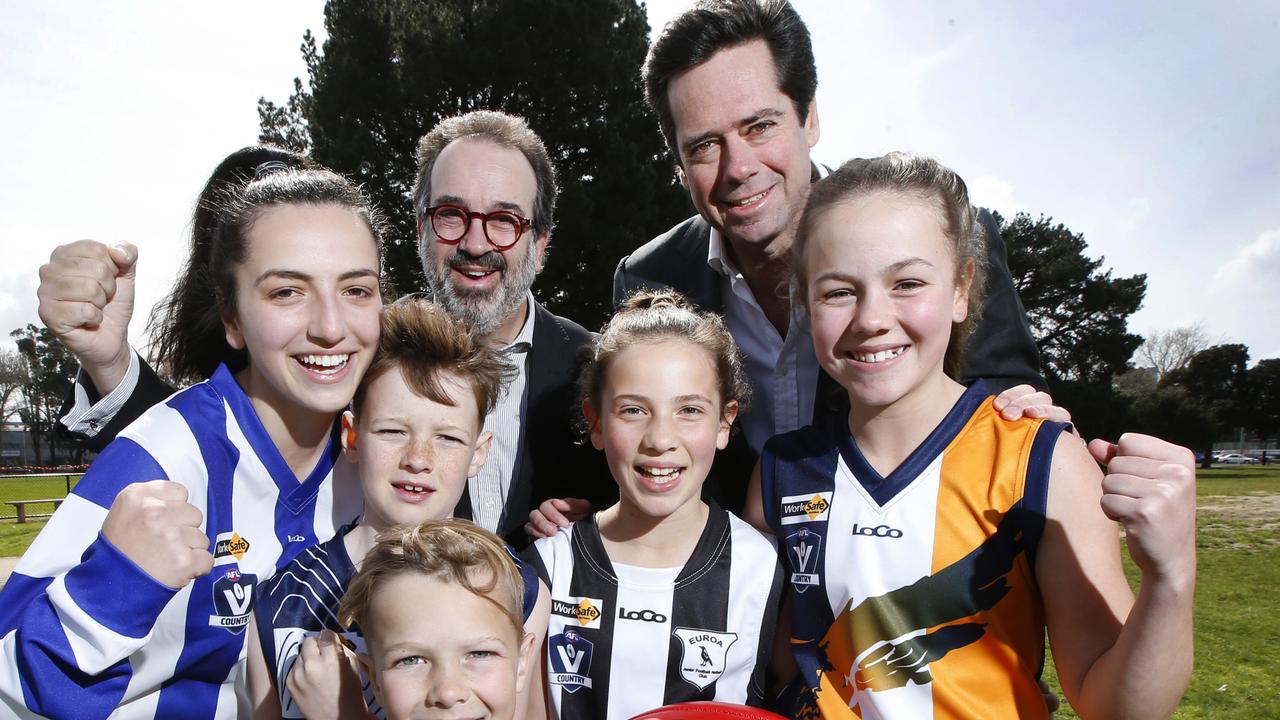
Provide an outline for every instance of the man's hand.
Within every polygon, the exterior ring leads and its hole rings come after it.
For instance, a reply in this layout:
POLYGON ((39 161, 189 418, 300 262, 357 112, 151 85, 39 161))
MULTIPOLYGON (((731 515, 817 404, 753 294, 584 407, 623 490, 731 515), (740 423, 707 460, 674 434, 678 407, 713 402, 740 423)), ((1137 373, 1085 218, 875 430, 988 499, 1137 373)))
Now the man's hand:
POLYGON ((525 526, 526 534, 535 539, 550 537, 556 534, 560 528, 567 528, 573 523, 587 516, 592 510, 592 504, 585 499, 569 498, 554 498, 545 501, 537 508, 530 512, 529 521, 525 526))
POLYGON ((1089 443, 1089 450, 1096 460, 1105 467, 1100 505, 1107 517, 1123 525, 1130 554, 1145 577, 1154 577, 1186 582, 1194 579, 1195 565, 1196 494, 1194 457, 1190 450, 1147 435, 1127 433, 1120 437, 1117 444, 1095 439, 1089 443))
POLYGON ((308 636, 302 642, 297 658, 286 679, 286 686, 298 709, 306 717, 312 720, 320 718, 367 718, 369 714, 364 701, 358 663, 355 655, 345 645, 343 639, 327 628, 317 636, 308 636))
POLYGON ((1024 384, 1007 389, 994 399, 994 408, 1007 420, 1016 420, 1022 417, 1037 418, 1044 418, 1051 421, 1064 423, 1072 421, 1070 413, 1064 408, 1054 405, 1053 400, 1048 393, 1035 390, 1032 386, 1024 384))
POLYGON ((212 569, 213 557, 209 550, 209 538, 199 527, 203 518, 199 510, 187 502, 188 492, 181 484, 163 480, 129 484, 117 495, 107 515, 102 528, 103 536, 117 549, 157 581, 173 589, 180 589, 194 579, 208 574, 212 569))
POLYGON ((133 313, 135 272, 137 249, 129 243, 111 247, 93 240, 82 240, 55 248, 48 263, 39 269, 38 313, 43 323, 77 358, 100 394, 106 395, 119 384, 128 369, 131 351, 128 345, 128 325, 133 313))

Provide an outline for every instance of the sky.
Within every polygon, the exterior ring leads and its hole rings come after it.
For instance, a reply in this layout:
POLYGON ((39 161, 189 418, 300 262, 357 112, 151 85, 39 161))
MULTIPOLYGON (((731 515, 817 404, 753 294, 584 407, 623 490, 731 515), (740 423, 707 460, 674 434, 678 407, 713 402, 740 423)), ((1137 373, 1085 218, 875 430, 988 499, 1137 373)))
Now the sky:
MULTIPOLYGON (((811 30, 818 66, 821 137, 813 159, 835 166, 846 159, 905 149, 933 155, 965 176, 976 202, 1011 216, 1017 212, 1049 216, 1081 234, 1116 277, 1145 272, 1149 286, 1144 306, 1129 322, 1138 335, 1200 322, 1214 341, 1246 343, 1253 359, 1280 357, 1280 65, 1280 4, 1228 1, 1026 3, 1013 0, 862 2, 799 0, 794 3, 811 30)), ((257 141, 257 98, 284 101, 305 69, 298 47, 307 28, 323 37, 323 1, 159 3, 125 0, 99 5, 7 0, 0 30, 0 159, 0 347, 12 347, 7 330, 37 323, 38 268, 56 245, 82 238, 136 243, 141 254, 133 338, 144 341, 145 312, 167 292, 183 255, 192 205, 209 172, 229 151, 257 141)), ((661 0, 648 3, 651 25, 659 27, 686 3, 661 0)), ((655 235, 680 218, 657 222, 655 235)))

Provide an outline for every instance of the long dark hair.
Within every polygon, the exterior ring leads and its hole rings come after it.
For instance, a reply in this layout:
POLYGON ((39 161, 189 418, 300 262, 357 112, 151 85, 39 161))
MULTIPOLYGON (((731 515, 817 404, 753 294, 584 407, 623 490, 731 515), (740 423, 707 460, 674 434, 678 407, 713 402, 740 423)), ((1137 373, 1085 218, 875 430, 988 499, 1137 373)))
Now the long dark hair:
POLYGON ((219 364, 226 363, 234 370, 247 366, 247 352, 234 349, 226 342, 222 313, 235 313, 235 268, 245 260, 247 249, 246 233, 261 211, 269 207, 292 204, 332 204, 348 208, 364 220, 382 258, 382 220, 360 188, 342 176, 317 165, 301 155, 271 146, 250 146, 232 153, 215 168, 199 196, 193 216, 189 256, 169 295, 153 309, 149 325, 153 339, 152 362, 176 382, 199 381, 210 376, 219 364))

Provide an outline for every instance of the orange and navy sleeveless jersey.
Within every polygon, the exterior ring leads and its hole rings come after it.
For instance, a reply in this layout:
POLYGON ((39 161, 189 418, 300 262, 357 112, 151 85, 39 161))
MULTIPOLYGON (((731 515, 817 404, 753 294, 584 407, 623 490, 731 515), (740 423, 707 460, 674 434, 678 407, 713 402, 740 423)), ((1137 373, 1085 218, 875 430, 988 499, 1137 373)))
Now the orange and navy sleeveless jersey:
POLYGON ((1012 422, 1001 419, 981 382, 970 386, 942 422, 898 468, 883 478, 863 457, 841 416, 769 440, 760 459, 765 516, 776 536, 792 592, 791 645, 803 679, 786 697, 793 718, 1031 718, 1048 716, 1036 680, 1043 665, 1044 616, 1034 573, 1035 551, 1044 523, 1047 487, 1053 449, 1064 424, 1025 419, 1012 422))

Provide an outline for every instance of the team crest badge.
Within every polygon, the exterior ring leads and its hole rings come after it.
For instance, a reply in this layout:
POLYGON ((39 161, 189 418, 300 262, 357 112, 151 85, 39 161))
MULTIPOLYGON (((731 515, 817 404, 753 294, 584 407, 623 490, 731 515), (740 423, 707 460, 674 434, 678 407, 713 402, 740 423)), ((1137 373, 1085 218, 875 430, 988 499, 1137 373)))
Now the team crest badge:
POLYGON ((785 538, 789 561, 792 567, 791 582, 797 593, 804 593, 808 588, 819 584, 819 576, 817 567, 821 553, 822 538, 820 534, 802 526, 799 530, 785 538))
POLYGON ((584 687, 588 689, 592 688, 592 680, 589 675, 594 643, 580 636, 574 628, 568 628, 563 633, 551 637, 549 642, 550 670, 547 680, 552 684, 561 686, 566 691, 572 693, 584 687))
POLYGON ((209 626, 220 627, 233 634, 241 634, 249 622, 253 604, 253 591, 257 576, 250 574, 241 574, 237 569, 231 568, 221 577, 214 581, 212 595, 215 614, 209 616, 209 626))
POLYGON ((725 670, 727 651, 737 639, 736 633, 719 632, 701 629, 680 627, 672 632, 680 641, 682 652, 680 671, 684 680, 703 690, 718 680, 725 670))

